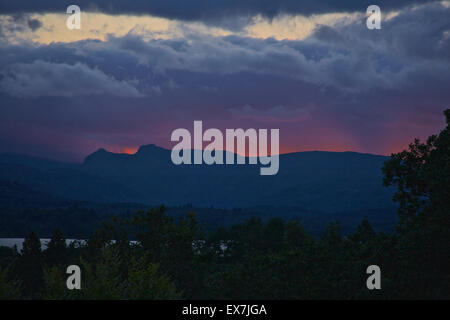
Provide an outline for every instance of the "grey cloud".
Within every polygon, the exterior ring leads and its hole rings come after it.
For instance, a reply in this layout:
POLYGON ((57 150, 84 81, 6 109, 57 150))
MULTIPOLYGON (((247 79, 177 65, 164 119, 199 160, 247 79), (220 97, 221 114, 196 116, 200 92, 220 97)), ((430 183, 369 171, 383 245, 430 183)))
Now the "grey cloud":
MULTIPOLYGON (((432 4, 412 10, 405 10, 393 18, 383 21, 381 30, 369 30, 359 23, 336 27, 319 26, 310 37, 302 41, 277 41, 273 39, 256 39, 237 36, 219 37, 211 37, 191 35, 187 38, 166 40, 161 39, 145 41, 138 35, 128 35, 120 38, 110 37, 106 42, 89 40, 68 44, 52 44, 35 48, 13 47, 0 49, 0 61, 4 65, 15 63, 30 63, 37 59, 45 59, 73 64, 80 61, 91 68, 97 68, 130 88, 132 79, 138 79, 140 85, 150 90, 157 87, 163 92, 165 87, 174 82, 186 85, 189 80, 178 80, 182 72, 201 73, 214 77, 245 73, 283 77, 301 81, 322 87, 331 87, 344 92, 358 93, 376 89, 390 90, 413 87, 422 74, 439 85, 449 81, 449 56, 450 36, 445 32, 450 32, 449 20, 450 8, 437 4, 432 4), (414 34, 420 34, 424 36, 416 40, 414 34)), ((209 84, 203 82, 202 87, 209 84)))
POLYGON ((23 98, 30 97, 51 96, 70 97, 78 95, 88 95, 105 94, 117 96, 136 97, 142 96, 137 89, 125 81, 119 81, 109 76, 97 69, 93 69, 82 63, 77 63, 73 65, 65 63, 51 63, 40 60, 37 60, 31 63, 17 63, 9 66, 5 69, 1 71, 0 90, 13 96, 23 98))
MULTIPOLYGON (((431 110, 440 112, 449 102, 450 64, 448 53, 441 49, 449 45, 450 38, 442 34, 448 27, 450 8, 432 4, 412 10, 406 10, 390 20, 382 21, 382 30, 369 30, 359 23, 335 27, 320 26, 308 39, 300 41, 278 41, 274 39, 256 39, 237 36, 219 37, 191 36, 179 39, 145 41, 134 34, 118 38, 111 37, 105 41, 87 40, 68 44, 60 43, 36 46, 16 45, 0 46, 0 64, 3 76, 0 80, 2 87, 9 87, 9 93, 19 96, 24 89, 13 75, 16 67, 19 74, 28 74, 27 66, 35 64, 35 60, 42 60, 49 65, 43 69, 82 65, 84 70, 89 70, 93 82, 81 81, 76 77, 77 85, 71 89, 66 78, 61 80, 69 95, 55 89, 55 83, 42 78, 43 88, 33 87, 35 83, 27 79, 26 96, 32 96, 40 93, 79 96, 96 92, 104 95, 96 102, 95 108, 118 95, 136 97, 141 92, 149 94, 140 101, 142 109, 158 109, 158 113, 210 115, 212 107, 219 116, 230 114, 229 109, 235 109, 234 114, 246 118, 268 119, 266 112, 275 106, 284 105, 286 110, 278 110, 280 118, 289 110, 296 114, 296 110, 312 105, 308 112, 313 117, 334 117, 343 121, 379 122, 400 110, 405 113, 419 105, 424 105, 431 110), (405 31, 426 35, 427 39, 413 39, 405 31), (252 105, 252 110, 240 110, 245 104, 252 105), (410 50, 422 43, 426 48, 410 50), (204 90, 211 86, 216 90, 204 90)), ((128 106, 137 105, 133 98, 122 103, 128 106)))
POLYGON ((253 107, 249 105, 245 105, 240 108, 231 108, 230 111, 233 116, 239 119, 251 120, 252 121, 264 123, 298 123, 306 121, 311 119, 311 115, 307 109, 290 109, 282 105, 278 105, 264 110, 260 110, 253 107))
POLYGON ((42 26, 42 22, 40 20, 36 19, 29 19, 27 22, 29 28, 33 30, 31 31, 36 31, 38 29, 42 26))
MULTIPOLYGON (((324 0, 320 1, 312 0, 219 0, 212 1, 196 0, 185 1, 181 0, 136 0, 132 1, 118 0, 78 0, 77 4, 82 10, 103 12, 111 14, 150 14, 171 19, 204 21, 209 24, 223 25, 232 29, 246 23, 245 17, 253 16, 259 14, 266 17, 272 18, 280 14, 300 14, 307 15, 319 13, 340 12, 365 12, 366 8, 373 3, 368 0, 324 0)), ((6 13, 29 12, 59 12, 64 13, 68 3, 64 5, 59 0, 2 0, 0 11, 6 13)), ((393 10, 420 3, 432 2, 434 0, 378 0, 376 4, 384 10, 393 10)))

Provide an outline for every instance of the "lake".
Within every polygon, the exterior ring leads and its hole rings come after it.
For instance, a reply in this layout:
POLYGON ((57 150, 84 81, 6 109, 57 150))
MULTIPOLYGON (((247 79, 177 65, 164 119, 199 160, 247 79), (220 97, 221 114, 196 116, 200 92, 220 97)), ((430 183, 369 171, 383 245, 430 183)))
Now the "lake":
MULTIPOLYGON (((19 252, 22 249, 23 245, 24 238, 0 238, 0 246, 12 247, 16 245, 19 252)), ((49 238, 41 238, 40 241, 42 250, 45 250, 47 247, 47 245, 50 240, 49 238)), ((66 244, 68 245, 73 242, 75 241, 79 241, 83 243, 84 243, 84 240, 72 239, 66 239, 66 244)))

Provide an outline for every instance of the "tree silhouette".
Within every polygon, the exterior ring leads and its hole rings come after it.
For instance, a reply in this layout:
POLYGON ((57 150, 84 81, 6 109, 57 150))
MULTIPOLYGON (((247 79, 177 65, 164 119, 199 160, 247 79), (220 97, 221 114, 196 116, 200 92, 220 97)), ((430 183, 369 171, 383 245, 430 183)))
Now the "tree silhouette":
POLYGON ((399 262, 397 278, 399 282, 397 286, 402 297, 435 297, 450 296, 450 153, 450 108, 444 112, 446 118, 447 126, 438 136, 434 135, 430 136, 424 144, 417 139, 410 145, 408 150, 392 155, 390 160, 386 162, 383 168, 385 185, 392 185, 397 186, 398 190, 393 199, 399 203, 399 211, 400 223, 398 229, 398 239, 396 247, 397 258, 399 262), (403 273, 402 269, 408 271, 407 276, 403 273))
POLYGON ((23 247, 21 251, 21 255, 17 261, 16 268, 16 272, 23 288, 23 291, 26 297, 33 298, 38 297, 43 287, 43 275, 42 256, 40 239, 38 237, 35 232, 31 232, 25 239, 23 243, 23 247))
POLYGON ((65 256, 66 258, 65 252, 67 248, 66 244, 66 240, 63 235, 60 229, 56 229, 53 233, 51 239, 47 245, 47 250, 45 251, 46 263, 51 266, 65 263, 65 256))

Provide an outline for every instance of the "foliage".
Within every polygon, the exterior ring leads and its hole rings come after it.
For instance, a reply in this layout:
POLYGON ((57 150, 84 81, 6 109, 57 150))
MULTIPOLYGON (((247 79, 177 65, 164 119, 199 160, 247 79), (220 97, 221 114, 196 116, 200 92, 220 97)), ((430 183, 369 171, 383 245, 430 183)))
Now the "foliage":
POLYGON ((8 276, 8 269, 1 270, 0 268, 0 300, 20 299, 20 288, 18 283, 10 280, 8 276))

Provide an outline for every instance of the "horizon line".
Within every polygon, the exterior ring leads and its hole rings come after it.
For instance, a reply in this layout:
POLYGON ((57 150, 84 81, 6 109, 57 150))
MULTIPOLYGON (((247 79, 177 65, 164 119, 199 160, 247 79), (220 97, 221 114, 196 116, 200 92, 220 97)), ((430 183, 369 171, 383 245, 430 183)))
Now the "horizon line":
MULTIPOLYGON (((104 147, 100 147, 84 156, 81 162, 77 160, 64 160, 56 159, 59 157, 45 156, 39 155, 35 153, 21 152, 0 152, 0 155, 11 155, 24 156, 36 158, 42 160, 46 160, 58 162, 69 163, 82 163, 90 156, 100 151, 103 151, 111 154, 133 156, 139 153, 139 150, 143 147, 152 146, 156 148, 160 149, 164 151, 171 152, 172 150, 157 145, 153 143, 145 144, 132 149, 136 151, 129 152, 117 151, 111 151, 104 147)), ((277 155, 281 156, 302 153, 322 152, 325 153, 355 153, 365 155, 377 156, 384 157, 390 157, 390 155, 379 154, 366 152, 362 152, 351 150, 340 151, 330 150, 325 150, 314 149, 310 150, 292 151, 285 152, 281 152, 277 155)), ((248 158, 252 158, 247 155, 243 156, 233 151, 234 155, 243 157, 248 158)), ((195 151, 197 149, 187 149, 191 151, 195 151)), ((220 151, 230 152, 232 151, 222 150, 220 151)), ((258 156, 251 156, 253 157, 259 157, 258 156)), ((203 149, 200 151, 204 151, 203 149)))

